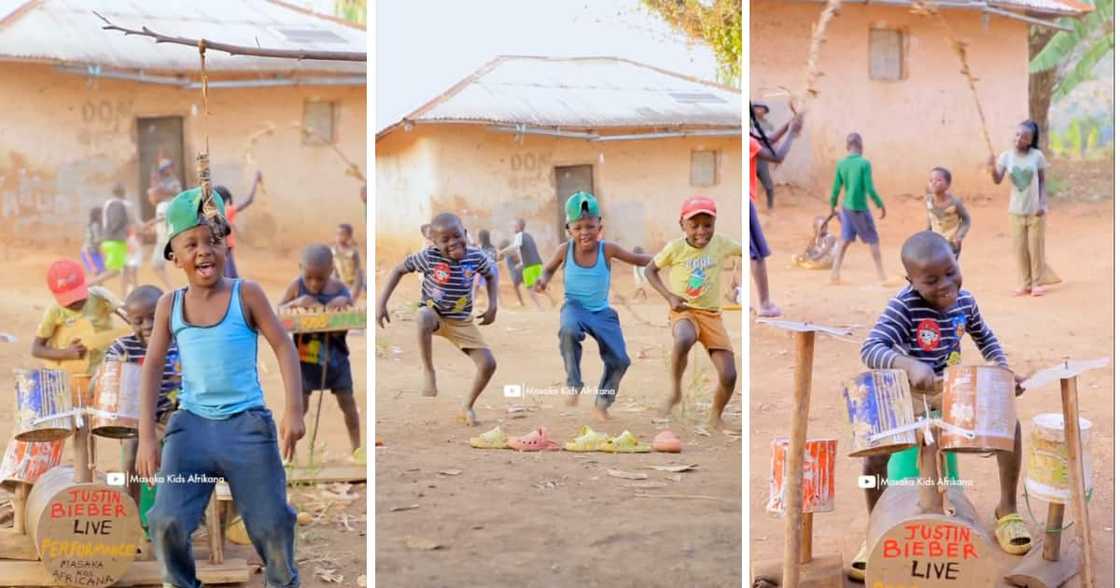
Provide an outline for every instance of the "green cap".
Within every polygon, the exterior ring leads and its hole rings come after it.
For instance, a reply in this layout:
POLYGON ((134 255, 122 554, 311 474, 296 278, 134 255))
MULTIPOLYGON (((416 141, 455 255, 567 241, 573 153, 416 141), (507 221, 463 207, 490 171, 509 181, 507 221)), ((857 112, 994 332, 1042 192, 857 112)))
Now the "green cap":
MULTIPOLYGON (((170 242, 179 234, 203 224, 205 217, 203 213, 203 196, 201 186, 179 193, 169 204, 166 214, 166 220, 168 227, 168 240, 164 250, 165 259, 171 260, 172 251, 170 242)), ((212 190, 210 202, 215 206, 219 216, 225 218, 225 204, 222 198, 212 190)))
POLYGON ((596 198, 588 192, 581 191, 573 194, 569 197, 566 203, 565 208, 567 222, 573 222, 578 220, 585 214, 597 218, 601 217, 599 204, 596 198))

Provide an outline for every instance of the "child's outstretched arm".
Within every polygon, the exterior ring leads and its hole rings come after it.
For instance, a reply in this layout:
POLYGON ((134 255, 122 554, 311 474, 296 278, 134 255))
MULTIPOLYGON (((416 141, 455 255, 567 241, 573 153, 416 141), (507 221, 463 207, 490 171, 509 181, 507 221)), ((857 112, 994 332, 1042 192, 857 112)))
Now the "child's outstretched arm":
POLYGON ((886 214, 885 205, 874 187, 874 184, 872 178, 872 171, 869 161, 863 169, 864 183, 867 187, 870 196, 875 204, 881 210, 880 219, 885 218, 886 214))
POLYGON ((388 301, 401 279, 408 271, 403 264, 396 267, 390 275, 384 288, 381 296, 378 302, 377 317, 378 325, 383 328, 391 322, 387 308, 388 301))
POLYGON ((170 317, 174 292, 169 292, 160 297, 156 307, 152 333, 149 338, 145 359, 141 367, 140 390, 139 438, 135 468, 138 475, 151 480, 158 473, 160 465, 160 452, 156 436, 156 404, 161 385, 166 356, 171 343, 170 317))
POLYGON ((898 298, 892 298, 862 345, 860 352, 861 360, 871 369, 901 369, 906 371, 911 385, 916 391, 934 389, 936 376, 931 367, 926 364, 899 351, 906 349, 908 332, 904 326, 910 323, 910 311, 898 298))
MULTIPOLYGON (((293 306, 297 306, 296 302, 298 291, 298 279, 292 281, 286 289, 279 302, 277 308, 283 310, 293 306)), ((301 298, 310 298, 305 296, 301 298)))
POLYGON ((236 212, 241 212, 250 206, 254 201, 256 192, 258 187, 262 182, 262 176, 260 171, 258 170, 255 175, 253 184, 249 193, 245 201, 242 203, 235 206, 236 212))
MULTIPOLYGON (((244 281, 242 285, 242 295, 249 310, 251 323, 268 341, 277 359, 285 389, 285 403, 284 414, 280 424, 281 452, 285 461, 294 458, 296 445, 304 435, 302 383, 297 350, 292 339, 285 330, 272 308, 263 289, 256 282, 244 281)), ((160 361, 156 366, 163 366, 160 361)))
POLYGON ((565 243, 558 247, 554 254, 545 265, 541 275, 533 286, 535 292, 545 292, 548 283, 564 261, 568 245, 566 241, 565 243))
POLYGON ((328 309, 338 309, 353 305, 354 300, 348 287, 342 282, 333 278, 327 287, 334 286, 337 293, 325 306, 328 309))
POLYGON ((486 311, 479 315, 479 325, 488 325, 493 323, 496 319, 496 315, 498 307, 498 299, 499 295, 498 284, 498 273, 492 262, 487 265, 488 270, 483 274, 486 283, 488 306, 486 311))
POLYGON ((1002 162, 1003 158, 1002 155, 998 161, 994 156, 989 156, 988 165, 993 182, 998 185, 1004 180, 1006 169, 1002 162))
POLYGON ((963 202, 960 198, 955 198, 955 205, 961 220, 961 222, 955 234, 955 238, 959 246, 971 228, 971 216, 963 202))
POLYGON ((365 273, 363 269, 360 254, 355 253, 355 282, 352 288, 352 295, 354 300, 359 299, 364 291, 365 285, 365 273))
POLYGON ((800 133, 802 122, 801 114, 797 114, 790 122, 790 132, 783 143, 778 147, 776 153, 764 147, 758 152, 757 157, 765 161, 779 164, 783 162, 791 148, 794 140, 800 133))
POLYGON ((611 242, 605 242, 604 249, 609 259, 618 259, 626 263, 639 267, 647 267, 652 260, 652 256, 642 253, 637 253, 622 247, 615 243, 611 242))

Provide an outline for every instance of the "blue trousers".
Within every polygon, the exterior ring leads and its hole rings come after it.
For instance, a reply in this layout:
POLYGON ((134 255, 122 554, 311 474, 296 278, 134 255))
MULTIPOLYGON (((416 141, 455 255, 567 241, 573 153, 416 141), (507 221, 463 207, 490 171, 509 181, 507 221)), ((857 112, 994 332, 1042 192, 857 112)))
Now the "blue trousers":
POLYGON ((299 586, 300 580, 294 561, 294 529, 296 517, 286 499, 286 478, 278 448, 276 427, 270 411, 262 407, 244 411, 224 420, 211 420, 180 409, 172 414, 167 427, 162 455, 160 475, 163 479, 148 518, 154 551, 163 568, 162 582, 177 588, 200 588, 203 584, 197 579, 190 537, 201 520, 218 476, 225 479, 254 546, 265 565, 265 585, 270 588, 290 588, 299 586), (190 481, 192 475, 205 480, 190 481))
POLYGON ((580 391, 583 386, 580 364, 582 353, 582 342, 589 334, 598 344, 601 358, 604 364, 604 371, 596 395, 596 405, 606 408, 614 402, 620 382, 630 364, 630 359, 626 352, 621 326, 617 312, 609 307, 601 310, 592 312, 571 301, 567 301, 561 309, 559 338, 561 351, 567 376, 566 385, 580 391))

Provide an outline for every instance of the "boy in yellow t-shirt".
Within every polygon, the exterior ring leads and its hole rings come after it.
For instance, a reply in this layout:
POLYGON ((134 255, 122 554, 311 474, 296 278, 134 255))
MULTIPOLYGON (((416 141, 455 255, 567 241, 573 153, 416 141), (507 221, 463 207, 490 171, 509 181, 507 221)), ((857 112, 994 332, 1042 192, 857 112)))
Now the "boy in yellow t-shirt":
POLYGON ((122 322, 114 320, 114 304, 107 297, 92 293, 86 283, 82 266, 73 260, 57 260, 48 268, 47 284, 55 299, 55 303, 49 306, 37 329, 31 352, 32 356, 46 361, 49 367, 61 368, 76 374, 93 375, 105 352, 115 339, 129 330, 122 322))
POLYGON ((741 258, 741 244, 732 239, 715 234, 716 206, 713 200, 699 195, 685 200, 681 210, 680 224, 685 236, 669 243, 653 259, 645 271, 650 283, 669 303, 673 336, 672 365, 673 387, 671 396, 662 407, 662 416, 667 416, 675 405, 682 401, 681 384, 689 350, 699 341, 706 348, 718 375, 718 385, 714 395, 709 424, 712 428, 723 431, 735 431, 721 419, 723 411, 733 392, 737 378, 733 346, 722 322, 720 311, 720 279, 726 258, 741 258), (660 276, 660 269, 670 268, 668 289, 660 276))

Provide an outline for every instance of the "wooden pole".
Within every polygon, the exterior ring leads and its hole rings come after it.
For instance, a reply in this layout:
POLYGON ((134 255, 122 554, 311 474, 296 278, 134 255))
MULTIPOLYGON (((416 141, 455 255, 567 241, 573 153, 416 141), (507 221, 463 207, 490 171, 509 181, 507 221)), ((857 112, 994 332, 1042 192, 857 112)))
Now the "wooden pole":
POLYGON ((88 418, 84 418, 82 426, 78 428, 75 434, 74 452, 75 466, 75 482, 82 483, 88 483, 92 482, 92 470, 90 466, 90 422, 88 418))
POLYGON ((1091 530, 1089 523, 1089 515, 1086 500, 1086 488, 1080 432, 1080 422, 1077 391, 1077 378, 1061 379, 1061 391, 1065 437, 1070 456, 1069 468, 1072 485, 1071 491, 1074 509, 1074 517, 1081 534, 1083 555, 1081 577, 1084 588, 1094 588, 1094 571, 1092 565, 1092 553, 1091 530))
POLYGON ((1061 532, 1064 516, 1064 504, 1060 503, 1049 503, 1048 512, 1044 530, 1043 551, 1043 559, 1050 561, 1058 561, 1061 549, 1061 532))
POLYGON ((786 483, 784 499, 785 515, 784 554, 782 584, 790 587, 799 585, 799 566, 801 562, 802 532, 803 460, 807 429, 815 335, 812 331, 794 333, 796 351, 794 402, 792 408, 792 423, 789 448, 786 462, 785 479, 786 483))
POLYGON ((30 487, 30 484, 18 482, 15 489, 16 491, 13 500, 13 528, 14 532, 21 535, 26 533, 26 505, 30 487))
MULTIPOLYGON (((918 437, 919 441, 919 498, 919 504, 922 513, 943 514, 943 499, 937 485, 937 472, 938 446, 936 442, 930 445, 925 444, 924 435, 919 431, 918 437)), ((932 434, 937 435, 936 431, 932 434)))
POLYGON ((812 548, 813 518, 813 512, 808 513, 803 513, 800 541, 800 564, 807 564, 813 559, 812 548))

